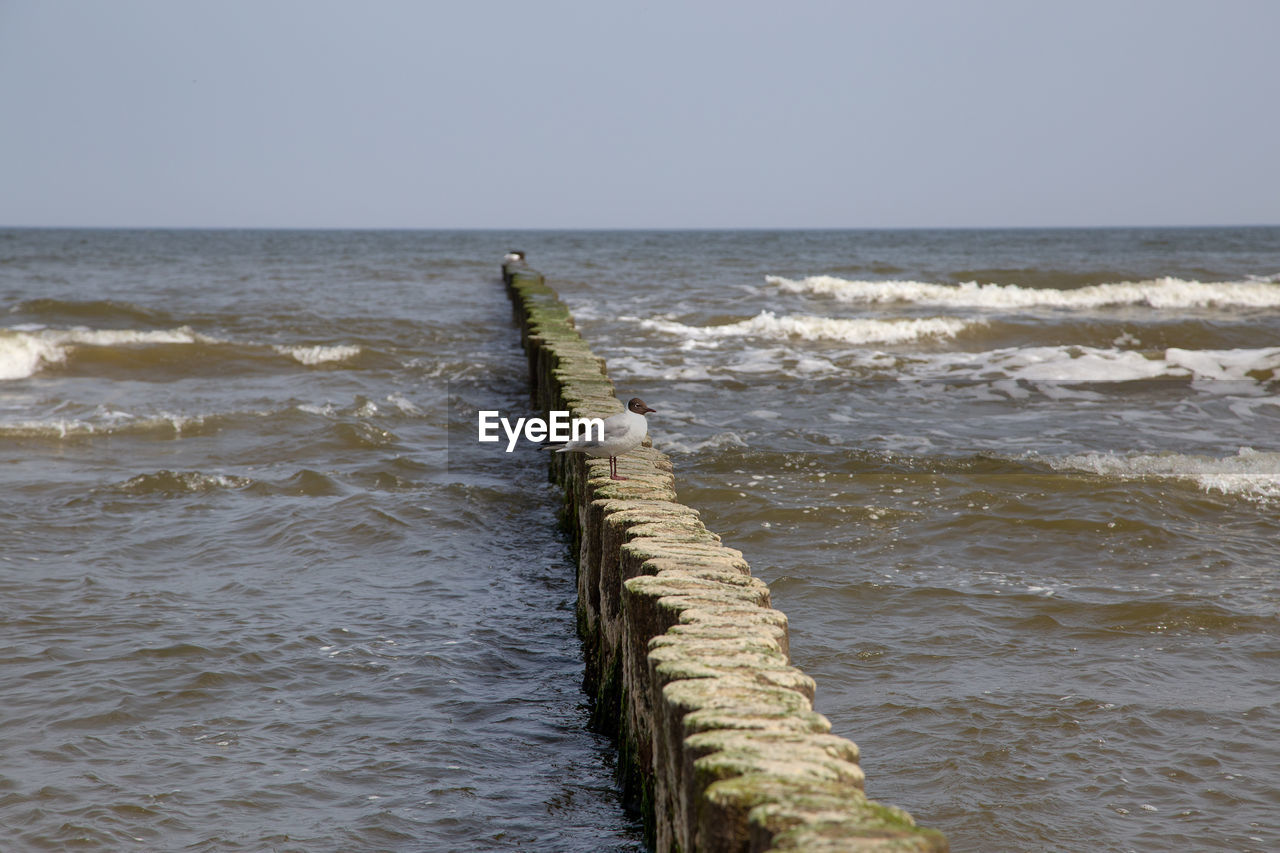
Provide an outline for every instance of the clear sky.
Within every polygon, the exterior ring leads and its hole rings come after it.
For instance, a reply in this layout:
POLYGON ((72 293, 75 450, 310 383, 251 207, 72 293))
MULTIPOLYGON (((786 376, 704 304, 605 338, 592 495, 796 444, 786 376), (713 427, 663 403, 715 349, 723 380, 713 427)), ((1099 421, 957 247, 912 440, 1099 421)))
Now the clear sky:
POLYGON ((685 2, 502 0, 0 0, 0 226, 486 228, 895 227, 1280 224, 1280 1, 1265 0, 897 0, 685 2))

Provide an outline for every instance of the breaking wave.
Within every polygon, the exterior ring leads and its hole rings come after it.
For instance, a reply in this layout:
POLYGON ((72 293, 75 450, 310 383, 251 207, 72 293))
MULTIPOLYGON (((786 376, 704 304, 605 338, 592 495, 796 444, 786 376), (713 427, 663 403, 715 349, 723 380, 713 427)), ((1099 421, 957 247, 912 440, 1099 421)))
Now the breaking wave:
POLYGON ((277 353, 290 357, 302 364, 312 366, 325 363, 343 361, 359 355, 362 351, 361 346, 349 345, 328 346, 317 345, 313 346, 274 346, 273 348, 277 353))
POLYGON ((1043 346, 1012 348, 972 353, 951 353, 933 358, 921 366, 938 375, 961 374, 975 378, 1005 377, 1022 380, 1066 382, 1119 382, 1158 378, 1252 382, 1269 382, 1280 378, 1280 348, 1216 350, 1190 350, 1174 348, 1154 352, 1074 346, 1043 346))
MULTIPOLYGON (((283 357, 308 367, 347 361, 365 352, 359 345, 279 345, 241 344, 199 333, 186 326, 162 330, 94 329, 81 327, 60 329, 31 324, 0 329, 0 381, 30 377, 49 367, 67 365, 79 350, 81 358, 93 360, 98 357, 88 355, 95 352, 109 358, 122 352, 135 352, 147 347, 192 346, 191 363, 205 363, 211 358, 235 358, 255 360, 268 360, 283 357), (201 352, 200 347, 217 347, 217 355, 206 349, 201 352)), ((168 364, 173 355, 156 356, 155 363, 168 364)))
POLYGON ((203 344, 221 343, 217 339, 202 335, 185 326, 169 330, 101 330, 84 328, 64 329, 52 329, 35 326, 21 326, 0 330, 0 380, 24 378, 32 375, 49 365, 64 363, 74 347, 118 347, 144 345, 203 344))
POLYGON ((1192 482, 1204 491, 1241 496, 1252 500, 1269 501, 1280 498, 1280 453, 1258 451, 1244 447, 1235 455, 1221 458, 1177 453, 1121 455, 1110 453, 1087 453, 1047 459, 1047 463, 1056 470, 1090 474, 1124 480, 1169 479, 1192 482))
POLYGON ((753 337, 776 339, 831 340, 853 345, 900 343, 933 337, 950 338, 981 322, 947 317, 885 320, 875 319, 846 319, 804 315, 780 316, 766 310, 749 319, 726 324, 706 326, 693 326, 669 320, 651 319, 638 320, 642 328, 695 340, 753 337))
POLYGON ((767 276, 765 281, 783 291, 831 297, 848 303, 905 303, 981 309, 1068 308, 1095 308, 1113 306, 1143 306, 1160 309, 1224 307, 1280 308, 1280 286, 1269 280, 1254 280, 1239 282, 1200 282, 1167 277, 1147 281, 1096 284, 1070 289, 1034 288, 1019 285, 969 282, 954 285, 904 280, 851 280, 830 276, 814 276, 801 279, 767 276))
POLYGON ((150 415, 136 415, 128 412, 103 410, 77 416, 11 420, 0 420, 0 439, 45 439, 62 440, 88 438, 99 436, 135 435, 169 438, 202 434, 216 428, 220 420, 218 416, 192 415, 161 413, 150 415))

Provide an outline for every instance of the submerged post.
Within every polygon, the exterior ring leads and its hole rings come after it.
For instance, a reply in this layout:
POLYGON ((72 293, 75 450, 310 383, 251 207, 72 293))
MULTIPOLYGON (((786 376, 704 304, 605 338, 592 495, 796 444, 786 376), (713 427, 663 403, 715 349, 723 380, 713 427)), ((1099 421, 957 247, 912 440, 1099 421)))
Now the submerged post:
MULTIPOLYGON (((657 851, 947 851, 948 843, 939 831, 917 827, 907 812, 866 799, 857 745, 830 733, 830 722, 811 708, 816 683, 789 662, 787 616, 772 607, 768 586, 753 576, 740 551, 727 547, 700 522, 698 511, 677 502, 671 461, 647 444, 617 459, 628 480, 609 479, 607 460, 572 454, 552 454, 552 475, 565 489, 565 521, 573 536, 578 562, 578 623, 586 658, 586 683, 595 700, 594 720, 617 739, 624 790, 642 806, 649 838, 657 851)), ((527 355, 535 403, 545 411, 567 410, 577 417, 602 417, 622 410, 604 364, 579 336, 567 307, 519 252, 506 257, 502 271, 527 355)))

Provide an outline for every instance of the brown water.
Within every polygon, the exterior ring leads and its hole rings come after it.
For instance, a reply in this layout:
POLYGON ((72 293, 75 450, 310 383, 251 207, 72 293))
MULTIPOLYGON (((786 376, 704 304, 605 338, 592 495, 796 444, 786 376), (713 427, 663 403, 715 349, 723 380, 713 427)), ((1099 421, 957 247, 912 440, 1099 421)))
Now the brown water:
POLYGON ((496 269, 503 245, 481 235, 187 232, 9 232, 0 240, 0 438, 0 851, 637 850, 638 830, 617 801, 610 744, 589 732, 573 610, 574 582, 540 458, 494 458, 446 441, 452 383, 482 403, 508 409, 526 402, 524 363, 496 269))
POLYGON ((561 291, 623 394, 637 393, 660 412, 649 417, 655 444, 673 455, 681 498, 746 556, 791 620, 794 661, 818 680, 817 708, 863 749, 868 792, 947 832, 955 850, 1280 850, 1280 278, 1280 229, 1233 230, 656 234, 621 236, 585 265, 574 241, 526 240, 531 259, 561 291))
POLYGON ((486 407, 527 415, 523 363, 497 274, 503 251, 521 247, 564 297, 622 393, 645 397, 654 443, 673 457, 681 497, 748 558, 791 620, 795 661, 818 680, 818 708, 862 748, 870 793, 947 832, 955 850, 1280 850, 1280 283, 1280 229, 966 232, 3 232, 0 236, 0 546, 4 724, 0 742, 0 824, 12 849, 638 849, 611 782, 612 749, 588 733, 572 607, 573 582, 538 452, 475 444, 447 430, 486 407))

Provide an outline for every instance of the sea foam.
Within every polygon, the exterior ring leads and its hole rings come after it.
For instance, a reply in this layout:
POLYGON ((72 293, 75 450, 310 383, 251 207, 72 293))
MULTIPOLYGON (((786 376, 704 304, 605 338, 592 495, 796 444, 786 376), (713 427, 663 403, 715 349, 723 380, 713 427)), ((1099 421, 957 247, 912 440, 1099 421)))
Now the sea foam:
POLYGON ((187 432, 200 430, 207 420, 205 415, 184 415, 172 413, 159 413, 152 415, 141 415, 100 407, 97 411, 84 413, 77 416, 33 419, 0 420, 0 438, 75 439, 100 435, 155 434, 178 437, 187 432))
POLYGON ((955 285, 905 280, 849 280, 831 276, 814 276, 800 279, 766 276, 766 282, 786 292, 814 294, 852 303, 902 303, 998 310, 1036 308, 1090 308, 1131 305, 1163 309, 1221 307, 1280 307, 1280 286, 1266 281, 1223 282, 1204 282, 1167 277, 1147 281, 1096 284, 1072 289, 1031 288, 1018 285, 969 282, 955 285))
POLYGON ((707 326, 693 326, 669 320, 645 319, 639 321, 640 327, 693 340, 711 340, 723 338, 757 337, 771 339, 831 340, 853 345, 901 343, 931 337, 953 337, 977 322, 947 317, 889 320, 871 319, 850 319, 803 315, 777 316, 774 312, 765 310, 751 318, 732 323, 707 326))
POLYGON ((198 334, 186 326, 168 330, 107 330, 83 328, 61 329, 23 326, 0 330, 0 380, 25 378, 34 375, 46 366, 65 362, 69 352, 74 348, 83 346, 102 347, 141 345, 210 343, 217 340, 198 334))
MULTIPOLYGON (((186 344, 222 344, 228 341, 198 333, 186 326, 165 330, 92 329, 83 327, 56 329, 35 325, 25 325, 0 329, 0 381, 30 377, 48 366, 64 363, 75 347, 113 347, 186 344)), ((272 346, 275 352, 307 366, 343 361, 357 356, 363 351, 358 345, 312 346, 272 346)))
POLYGON ((1110 453, 1092 453, 1078 454, 1045 460, 1056 470, 1085 473, 1122 480, 1168 479, 1192 482, 1205 491, 1241 496, 1252 500, 1269 501, 1280 498, 1280 453, 1258 451, 1243 446, 1236 455, 1222 458, 1174 453, 1121 455, 1110 453))
POLYGON ((997 349, 983 352, 942 354, 922 361, 914 369, 936 376, 962 376, 987 379, 1000 377, 1021 380, 1055 382, 1120 382, 1160 378, 1174 378, 1259 383, 1280 379, 1280 347, 1255 349, 1193 350, 1174 348, 1146 353, 1134 350, 1077 346, 1042 346, 997 349))
POLYGON ((292 358, 302 364, 312 366, 330 362, 342 361, 355 357, 361 353, 361 347, 354 345, 325 346, 321 345, 307 346, 289 346, 279 345, 272 348, 278 353, 292 358))

